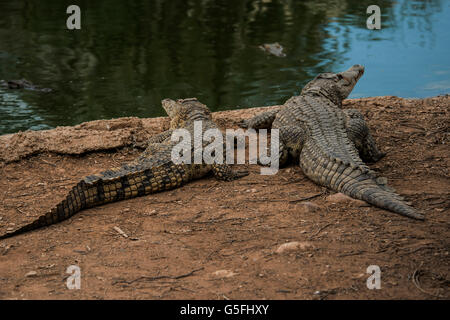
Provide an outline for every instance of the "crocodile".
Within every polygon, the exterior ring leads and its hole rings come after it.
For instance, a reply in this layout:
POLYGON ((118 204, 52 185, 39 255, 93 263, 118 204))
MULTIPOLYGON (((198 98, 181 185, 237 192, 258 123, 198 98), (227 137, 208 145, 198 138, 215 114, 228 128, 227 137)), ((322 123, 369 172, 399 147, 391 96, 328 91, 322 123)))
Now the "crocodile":
POLYGON ((300 95, 291 97, 282 106, 255 116, 250 119, 241 121, 239 125, 244 128, 263 129, 274 128, 279 129, 279 162, 281 167, 291 159, 298 162, 304 174, 316 183, 378 207, 413 219, 424 220, 424 216, 405 202, 403 198, 386 184, 387 179, 379 176, 367 166, 364 162, 376 162, 386 154, 379 150, 362 114, 357 109, 342 109, 342 102, 350 93, 364 72, 364 67, 360 65, 354 65, 347 70, 339 73, 323 73, 318 75, 303 88, 300 95))
MULTIPOLYGON (((111 169, 84 178, 74 186, 64 199, 53 208, 30 223, 25 225, 14 231, 0 235, 0 240, 63 221, 84 209, 126 199, 155 193, 180 187, 190 181, 204 177, 211 172, 217 180, 230 181, 248 175, 247 171, 233 171, 229 165, 216 163, 208 164, 204 162, 197 164, 193 162, 176 164, 172 159, 172 150, 176 143, 171 140, 173 131, 182 128, 188 131, 192 136, 200 134, 209 129, 218 129, 217 125, 213 122, 210 110, 195 98, 175 100, 167 99, 162 100, 162 105, 171 120, 169 129, 150 138, 147 147, 138 158, 133 161, 111 169), (202 122, 202 132, 194 131, 194 124, 197 120, 202 122)), ((193 137, 191 145, 191 155, 195 154, 193 137)), ((202 138, 203 145, 207 144, 202 138)))
POLYGON ((20 79, 22 80, 0 80, 0 88, 11 89, 23 89, 33 91, 47 92, 46 93, 53 91, 49 88, 42 88, 36 85, 25 79, 20 79))

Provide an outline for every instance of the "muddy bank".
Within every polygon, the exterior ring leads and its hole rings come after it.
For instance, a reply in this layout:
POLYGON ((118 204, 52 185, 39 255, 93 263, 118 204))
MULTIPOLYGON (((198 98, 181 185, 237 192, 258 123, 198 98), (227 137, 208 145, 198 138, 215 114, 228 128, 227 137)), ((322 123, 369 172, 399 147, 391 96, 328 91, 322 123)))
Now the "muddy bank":
MULTIPOLYGON (((76 126, 59 127, 50 130, 34 131, 28 131, 0 136, 0 163, 7 163, 20 160, 25 157, 42 153, 51 153, 64 155, 80 155, 88 152, 114 150, 126 147, 142 147, 142 143, 151 136, 167 129, 169 125, 168 117, 163 117, 142 119, 134 117, 126 117, 109 120, 101 120, 86 122, 76 126)), ((249 117, 268 108, 277 108, 277 105, 272 107, 245 109, 221 112, 215 112, 212 117, 222 128, 229 127, 236 127, 236 123, 243 118, 249 117)))
MULTIPOLYGON (((343 107, 360 109, 367 118, 376 141, 388 155, 370 168, 387 177, 392 186, 426 216, 426 222, 415 221, 353 201, 342 201, 331 192, 312 183, 295 167, 282 168, 276 176, 260 176, 258 166, 245 166, 251 174, 236 182, 219 182, 207 177, 179 189, 84 210, 65 222, 0 242, 0 299, 113 299, 117 298, 134 299, 368 299, 449 299, 449 217, 450 199, 449 146, 450 96, 423 99, 403 99, 395 97, 381 97, 347 100, 343 107), (79 265, 82 275, 82 289, 68 291, 65 281, 69 265, 79 265), (366 285, 368 265, 378 265, 381 269, 381 290, 368 290, 366 285)), ((27 223, 59 202, 76 182, 82 177, 136 158, 141 151, 138 147, 149 137, 167 128, 167 118, 144 119, 122 118, 89 122, 76 126, 36 132, 30 131, 0 137, 0 231, 27 223)), ((236 127, 237 122, 265 109, 256 108, 213 113, 221 128, 236 127)))

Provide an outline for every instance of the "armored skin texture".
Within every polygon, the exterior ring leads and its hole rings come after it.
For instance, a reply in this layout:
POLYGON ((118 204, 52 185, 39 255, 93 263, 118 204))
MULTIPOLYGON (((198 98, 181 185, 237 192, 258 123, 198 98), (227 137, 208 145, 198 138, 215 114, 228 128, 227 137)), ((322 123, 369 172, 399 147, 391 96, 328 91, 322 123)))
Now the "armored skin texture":
MULTIPOLYGON (((186 129, 194 138, 194 121, 202 121, 202 132, 197 132, 197 136, 208 129, 217 128, 216 124, 212 121, 210 110, 195 98, 176 100, 166 99, 162 101, 162 105, 171 119, 171 129, 149 139, 148 147, 135 161, 84 178, 69 192, 65 199, 50 211, 42 215, 32 222, 14 231, 1 235, 0 239, 8 238, 29 231, 54 224, 65 220, 84 209, 104 204, 172 189, 180 187, 190 181, 204 177, 211 172, 218 180, 229 181, 245 176, 248 172, 238 172, 232 171, 230 166, 223 164, 192 164, 175 164, 171 158, 172 148, 178 143, 170 141, 173 130, 181 128, 186 129)), ((191 139, 191 154, 194 155, 194 139, 191 139)), ((208 144, 203 142, 203 146, 208 144)))
POLYGON ((279 128, 280 150, 279 158, 281 166, 287 163, 289 158, 297 160, 305 175, 315 182, 336 191, 341 192, 353 198, 363 200, 373 205, 414 219, 423 220, 424 216, 403 201, 403 198, 386 185, 386 179, 378 176, 363 162, 375 162, 385 156, 377 147, 362 114, 357 109, 342 109, 342 102, 350 93, 364 72, 364 67, 360 65, 355 65, 341 73, 326 73, 320 74, 303 88, 301 95, 292 97, 280 108, 263 113, 240 123, 240 127, 258 129, 279 128))

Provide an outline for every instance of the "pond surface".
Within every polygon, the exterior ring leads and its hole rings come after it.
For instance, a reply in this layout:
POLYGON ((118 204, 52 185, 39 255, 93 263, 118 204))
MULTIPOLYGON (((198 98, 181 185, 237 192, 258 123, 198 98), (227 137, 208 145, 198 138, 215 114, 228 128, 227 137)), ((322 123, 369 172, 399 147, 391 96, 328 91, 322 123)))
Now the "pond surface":
POLYGON ((350 97, 393 95, 404 97, 425 97, 450 93, 450 1, 442 0, 412 1, 386 1, 334 0, 330 1, 260 0, 176 0, 130 1, 108 0, 84 1, 48 0, 42 1, 0 0, 0 79, 26 79, 42 87, 53 88, 51 93, 32 91, 0 89, 0 135, 29 129, 37 130, 76 124, 90 120, 127 116, 152 117, 164 115, 160 102, 163 98, 197 97, 214 111, 285 103, 289 97, 300 93, 302 87, 318 73, 343 70, 354 64, 363 64, 367 69, 350 97), (81 30, 66 30, 66 8, 75 2, 81 7, 81 30), (375 2, 381 9, 381 30, 368 30, 366 8, 375 2), (283 46, 286 57, 273 56, 258 49, 259 44, 278 42, 283 46))

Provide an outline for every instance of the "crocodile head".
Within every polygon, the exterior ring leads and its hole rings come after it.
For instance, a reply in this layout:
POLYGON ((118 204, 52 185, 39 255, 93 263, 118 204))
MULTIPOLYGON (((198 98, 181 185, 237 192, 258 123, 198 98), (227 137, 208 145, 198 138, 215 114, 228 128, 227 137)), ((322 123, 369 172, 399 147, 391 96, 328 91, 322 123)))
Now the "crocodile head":
POLYGON ((203 104, 198 101, 197 98, 187 98, 185 99, 179 99, 175 101, 171 99, 166 99, 162 100, 162 106, 168 115, 171 120, 170 128, 178 128, 185 127, 187 123, 194 122, 192 121, 210 120, 212 119, 210 110, 203 104))
POLYGON ((347 98, 353 89, 359 79, 360 79, 364 72, 364 66, 360 65, 354 65, 347 70, 339 73, 323 73, 318 75, 303 88, 302 94, 306 94, 310 93, 315 94, 319 94, 328 98, 338 105, 340 106, 343 99, 347 98))

